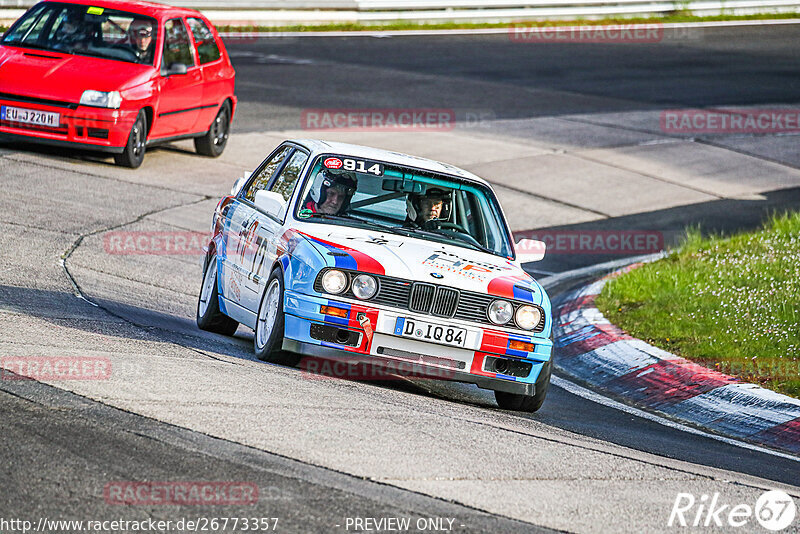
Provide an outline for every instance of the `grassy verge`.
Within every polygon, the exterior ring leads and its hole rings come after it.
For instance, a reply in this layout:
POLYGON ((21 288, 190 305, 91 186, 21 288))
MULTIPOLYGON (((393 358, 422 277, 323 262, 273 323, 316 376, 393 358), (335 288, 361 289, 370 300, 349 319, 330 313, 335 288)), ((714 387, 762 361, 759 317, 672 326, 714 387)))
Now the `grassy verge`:
MULTIPOLYGON (((292 32, 315 31, 351 31, 412 30, 474 29, 493 28, 508 28, 512 23, 435 23, 429 24, 406 21, 397 21, 392 23, 377 24, 337 23, 313 25, 265 26, 250 25, 240 26, 217 25, 217 30, 225 32, 292 32)), ((586 20, 582 19, 568 20, 522 21, 513 24, 526 27, 547 27, 581 25, 602 25, 716 21, 791 19, 800 18, 800 13, 783 13, 734 16, 735 15, 698 16, 682 13, 674 13, 659 17, 639 18, 608 18, 596 20, 586 20)))
POLYGON ((610 281, 597 299, 598 308, 613 322, 635 337, 688 359, 788 395, 800 398, 800 212, 772 218, 761 231, 737 235, 729 238, 702 238, 698 231, 690 231, 687 244, 679 251, 660 261, 646 265, 610 281))

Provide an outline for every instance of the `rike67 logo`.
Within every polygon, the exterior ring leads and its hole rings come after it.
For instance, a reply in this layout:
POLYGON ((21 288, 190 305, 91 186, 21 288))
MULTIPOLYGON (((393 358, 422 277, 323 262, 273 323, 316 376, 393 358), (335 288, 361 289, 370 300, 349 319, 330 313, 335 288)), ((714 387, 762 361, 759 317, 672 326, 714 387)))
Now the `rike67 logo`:
POLYGON ((711 496, 704 494, 699 499, 689 493, 678 493, 671 511, 668 522, 668 527, 746 527, 747 531, 753 531, 756 522, 766 529, 772 531, 779 531, 792 526, 796 516, 796 505, 791 496, 779 489, 766 492, 759 497, 753 506, 744 503, 736 504, 725 503, 717 492, 711 496))

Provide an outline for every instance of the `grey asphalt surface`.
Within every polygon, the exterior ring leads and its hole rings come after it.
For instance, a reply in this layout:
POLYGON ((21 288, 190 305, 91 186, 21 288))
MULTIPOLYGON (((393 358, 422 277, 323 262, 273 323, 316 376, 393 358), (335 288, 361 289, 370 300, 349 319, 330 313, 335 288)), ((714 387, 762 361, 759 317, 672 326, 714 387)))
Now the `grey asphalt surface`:
POLYGON ((3 418, 4 441, 26 445, 20 448, 4 447, 0 452, 3 466, 3 517, 45 517, 52 520, 77 520, 98 519, 98 502, 106 503, 106 485, 120 481, 172 481, 178 472, 182 481, 230 481, 240 484, 255 484, 258 488, 258 503, 254 505, 135 505, 107 504, 101 516, 130 521, 140 521, 145 518, 176 522, 183 518, 194 521, 198 518, 270 518, 268 524, 279 532, 331 532, 346 524, 346 517, 408 517, 414 525, 418 520, 447 518, 453 521, 443 523, 459 531, 545 532, 549 531, 376 482, 365 481, 334 471, 321 469, 283 457, 210 437, 111 408, 37 382, 21 380, 8 382, 0 394, 0 412, 3 418))
MULTIPOLYGON (((410 133, 402 137, 361 134, 362 142, 404 147, 425 143, 432 154, 459 165, 460 151, 507 195, 504 205, 535 206, 541 216, 518 221, 515 229, 660 229, 673 240, 688 221, 723 232, 755 227, 771 210, 800 207, 800 188, 760 185, 744 174, 700 188, 693 185, 710 172, 658 178, 683 200, 617 205, 614 192, 587 200, 572 192, 532 197, 524 178, 510 178, 508 162, 480 159, 466 146, 504 147, 496 140, 519 140, 512 158, 560 155, 612 160, 641 172, 624 153, 666 136, 651 127, 647 114, 673 106, 760 105, 800 102, 799 58, 791 51, 800 31, 795 26, 763 29, 704 31, 702 39, 653 45, 538 45, 510 43, 506 37, 293 39, 230 45, 237 70, 240 105, 230 146, 220 160, 212 161, 190 154, 190 143, 151 151, 139 171, 120 170, 101 157, 19 145, 0 146, 0 228, 0 322, 2 355, 101 355, 111 359, 114 371, 109 382, 40 384, 0 381, 0 409, 3 413, 0 517, 100 518, 251 514, 254 509, 117 508, 102 502, 102 485, 113 480, 246 480, 258 483, 263 497, 255 510, 281 519, 284 532, 333 531, 348 517, 453 517, 465 532, 535 530, 540 526, 580 532, 663 531, 675 494, 721 492, 729 502, 753 502, 765 487, 782 487, 797 496, 798 463, 677 431, 594 403, 553 387, 541 412, 528 416, 497 410, 489 393, 470 387, 434 382, 376 384, 315 378, 297 370, 255 362, 248 332, 227 339, 199 332, 192 322, 200 276, 198 256, 118 256, 103 250, 104 231, 207 230, 213 205, 243 170, 252 169, 281 138, 296 134, 303 108, 444 107, 484 114, 480 125, 457 130, 437 145, 410 133), (75 297, 73 283, 99 308, 75 297), (58 261, 65 255, 69 278, 58 261)), ((795 184, 796 146, 780 136, 715 138, 702 142, 667 139, 681 150, 702 150, 714 164, 740 156, 760 172, 784 176, 780 184, 795 184)), ((554 255, 532 268, 555 272, 603 261, 608 255, 554 255)), ((566 164, 551 164, 556 190, 566 164)), ((630 174, 619 188, 636 187, 641 174, 630 174)))
POLYGON ((251 43, 231 41, 230 47, 241 82, 236 86, 247 116, 237 118, 237 131, 261 131, 267 123, 271 129, 294 129, 300 126, 296 110, 307 108, 411 107, 450 108, 463 112, 482 112, 499 119, 621 112, 654 109, 796 102, 800 89, 800 62, 795 45, 800 37, 800 25, 764 27, 666 30, 662 43, 547 43, 514 41, 507 34, 480 36, 303 38, 259 39, 251 43), (269 115, 258 103, 269 101, 269 115), (287 112, 275 114, 275 107, 284 108, 287 112))

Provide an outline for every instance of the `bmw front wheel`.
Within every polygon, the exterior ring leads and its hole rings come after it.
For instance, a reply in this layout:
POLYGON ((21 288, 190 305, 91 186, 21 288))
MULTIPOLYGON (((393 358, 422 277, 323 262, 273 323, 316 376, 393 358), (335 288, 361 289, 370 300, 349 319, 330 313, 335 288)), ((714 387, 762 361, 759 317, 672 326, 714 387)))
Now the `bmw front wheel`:
POLYGON ((527 412, 535 412, 539 410, 544 402, 549 387, 552 365, 552 360, 548 360, 544 365, 535 383, 535 394, 532 396, 498 391, 494 391, 496 400, 500 408, 508 410, 527 412))
POLYGON ((283 279, 283 274, 280 268, 275 268, 268 279, 266 288, 261 298, 254 335, 254 347, 257 358, 263 361, 290 366, 296 366, 300 359, 300 355, 283 351, 282 346, 284 335, 284 320, 283 297, 284 292, 283 279))

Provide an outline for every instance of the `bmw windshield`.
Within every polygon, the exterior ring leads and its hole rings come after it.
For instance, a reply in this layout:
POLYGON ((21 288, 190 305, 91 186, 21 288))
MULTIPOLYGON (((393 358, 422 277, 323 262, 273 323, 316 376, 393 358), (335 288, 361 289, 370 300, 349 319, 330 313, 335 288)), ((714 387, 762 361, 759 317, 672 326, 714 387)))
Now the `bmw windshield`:
POLYGON ((316 160, 305 183, 295 215, 299 220, 377 229, 402 235, 478 250, 507 258, 513 258, 513 248, 495 196, 490 190, 479 184, 460 180, 452 177, 376 161, 371 161, 339 155, 324 155, 316 160))
POLYGON ((23 15, 2 38, 2 45, 49 50, 65 53, 98 57, 115 60, 153 65, 158 23, 150 17, 104 8, 73 4, 48 2, 36 5, 23 15))

